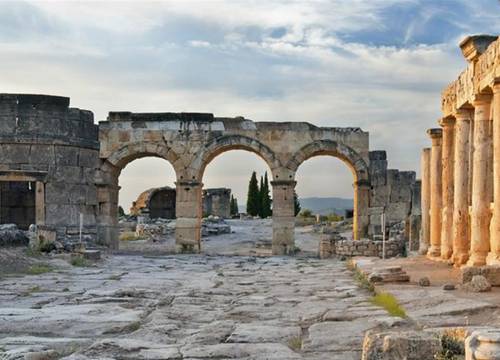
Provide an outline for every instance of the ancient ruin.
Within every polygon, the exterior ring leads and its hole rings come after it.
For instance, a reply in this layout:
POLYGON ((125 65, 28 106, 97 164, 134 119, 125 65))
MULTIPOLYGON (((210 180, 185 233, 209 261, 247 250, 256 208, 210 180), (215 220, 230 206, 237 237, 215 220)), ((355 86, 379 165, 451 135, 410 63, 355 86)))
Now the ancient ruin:
POLYGON ((167 186, 168 187, 155 188, 149 189, 141 193, 138 197, 136 201, 134 201, 130 210, 130 215, 147 217, 153 219, 157 218, 170 219, 175 219, 176 215, 175 211, 176 199, 176 193, 175 189, 167 186))
POLYGON ((204 189, 202 195, 202 202, 203 200, 202 211, 204 217, 209 216, 215 216, 223 218, 227 218, 231 217, 230 210, 231 190, 226 188, 215 188, 213 189, 204 189))
MULTIPOLYGON (((354 202, 353 239, 366 238, 380 233, 380 214, 386 212, 388 224, 404 221, 412 214, 412 195, 416 191, 415 173, 387 169, 387 161, 385 151, 369 151, 369 134, 358 128, 320 128, 308 123, 255 122, 241 117, 231 118, 218 118, 211 114, 189 113, 146 113, 110 112, 107 120, 94 125, 92 112, 69 107, 69 98, 41 95, 2 94, 0 98, 2 125, 0 129, 1 162, 1 182, 26 182, 36 188, 35 204, 27 194, 25 211, 35 207, 35 224, 55 232, 60 238, 80 234, 80 222, 84 239, 113 248, 118 248, 118 178, 121 171, 127 164, 137 158, 152 156, 164 158, 171 163, 176 173, 176 242, 178 251, 201 251, 202 185, 204 169, 219 154, 236 148, 254 152, 266 162, 272 172, 273 224, 273 254, 288 254, 294 246, 294 213, 293 192, 295 185, 295 174, 301 163, 314 156, 327 155, 336 157, 345 162, 353 174, 354 202)), ((19 208, 1 208, 4 219, 12 219, 19 208)))
POLYGON ((479 35, 467 37, 460 45, 463 55, 469 64, 456 80, 446 87, 442 94, 442 108, 443 116, 439 121, 440 128, 430 129, 428 133, 432 143, 431 148, 422 150, 422 232, 420 250, 431 258, 450 262, 458 266, 500 265, 500 84, 498 80, 500 72, 500 43, 496 36, 479 35))

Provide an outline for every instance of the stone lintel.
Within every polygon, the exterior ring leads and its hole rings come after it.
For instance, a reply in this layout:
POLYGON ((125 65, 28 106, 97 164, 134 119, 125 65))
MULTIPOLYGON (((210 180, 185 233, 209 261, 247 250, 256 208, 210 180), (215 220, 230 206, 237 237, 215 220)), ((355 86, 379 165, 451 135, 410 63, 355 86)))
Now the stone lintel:
POLYGON ((477 35, 467 36, 459 45, 465 58, 469 63, 476 61, 481 54, 484 53, 488 46, 493 42, 498 39, 498 36, 479 34, 481 35, 477 35))
POLYGON ((443 132, 441 128, 432 128, 427 130, 427 133, 431 139, 437 139, 442 138, 442 134, 443 132))
POLYGON ((0 171, 0 181, 33 181, 46 182, 47 172, 43 171, 36 171, 14 170, 7 170, 5 171, 0 171))

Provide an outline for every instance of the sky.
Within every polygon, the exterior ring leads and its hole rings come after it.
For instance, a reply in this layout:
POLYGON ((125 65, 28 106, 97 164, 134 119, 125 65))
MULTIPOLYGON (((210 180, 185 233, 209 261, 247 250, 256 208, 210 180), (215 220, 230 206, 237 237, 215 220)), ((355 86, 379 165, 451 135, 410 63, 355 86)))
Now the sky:
MULTIPOLYGON (((440 113, 440 91, 467 66, 457 45, 467 35, 480 33, 495 34, 500 33, 500 2, 496 0, 404 0, 258 1, 254 0, 202 1, 183 0, 158 2, 124 2, 0 1, 0 92, 41 93, 71 97, 71 106, 93 110, 96 121, 105 120, 108 111, 160 112, 210 112, 218 116, 242 116, 257 121, 307 121, 319 126, 359 127, 370 132, 370 149, 387 151, 390 168, 418 171, 420 148, 430 145, 424 130, 436 126, 440 113)), ((335 196, 352 197, 352 175, 339 160, 326 158, 309 159, 299 170, 297 188, 300 196, 335 196)), ((228 186, 244 202, 248 178, 254 169, 261 175, 267 167, 255 154, 236 151, 222 154, 209 165, 203 180, 206 187, 228 186)), ((124 169, 120 178, 120 202, 126 208, 141 191, 153 186, 174 185, 173 169, 165 160, 148 158, 134 161, 124 169)))

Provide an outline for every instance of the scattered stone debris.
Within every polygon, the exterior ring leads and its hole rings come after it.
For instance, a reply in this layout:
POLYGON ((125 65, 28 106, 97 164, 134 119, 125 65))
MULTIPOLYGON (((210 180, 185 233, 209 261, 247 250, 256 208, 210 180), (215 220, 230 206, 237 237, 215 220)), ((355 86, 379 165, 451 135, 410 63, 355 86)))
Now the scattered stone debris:
POLYGON ((465 360, 495 360, 500 359, 500 329, 496 328, 494 329, 483 329, 474 331, 465 341, 465 360))
POLYGON ((362 360, 420 360, 435 359, 435 355, 440 351, 441 347, 439 337, 432 333, 421 331, 389 331, 381 332, 369 331, 365 336, 363 346, 362 360))
POLYGON ((443 285, 443 290, 447 291, 451 291, 456 289, 455 285, 451 283, 448 283, 443 285))
POLYGON ((418 282, 419 286, 426 287, 431 286, 430 281, 428 277, 424 277, 420 278, 418 282))
POLYGON ((487 266, 473 267, 469 266, 465 266, 461 268, 461 280, 462 284, 466 284, 472 280, 473 276, 477 275, 481 275, 485 277, 492 286, 500 286, 500 265, 485 265, 487 266))
POLYGON ((202 224, 202 236, 217 235, 231 233, 231 226, 225 222, 223 218, 216 216, 211 215, 203 219, 202 224))
POLYGON ((465 291, 472 292, 487 292, 491 290, 491 285, 485 277, 481 275, 474 275, 471 280, 471 281, 467 283, 462 286, 465 291))
POLYGON ((29 238, 25 231, 18 229, 17 224, 0 224, 0 247, 13 246, 27 246, 29 243, 29 238))
POLYGON ((403 269, 399 266, 393 266, 377 269, 369 275, 368 279, 372 282, 409 282, 410 278, 403 269))

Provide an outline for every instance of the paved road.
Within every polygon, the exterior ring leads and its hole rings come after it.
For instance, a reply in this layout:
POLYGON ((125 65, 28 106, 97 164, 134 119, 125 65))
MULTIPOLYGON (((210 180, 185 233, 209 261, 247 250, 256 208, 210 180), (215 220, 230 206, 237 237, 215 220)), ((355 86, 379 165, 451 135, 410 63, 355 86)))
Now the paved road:
POLYGON ((114 255, 105 259, 96 267, 80 268, 59 264, 59 270, 45 274, 3 279, 0 283, 0 359, 24 358, 24 354, 31 352, 57 353, 67 359, 264 359, 359 359, 364 331, 381 324, 391 324, 396 320, 369 303, 369 294, 357 287, 344 263, 336 260, 321 261, 309 258, 266 258, 207 256, 181 256, 151 257, 114 255))

